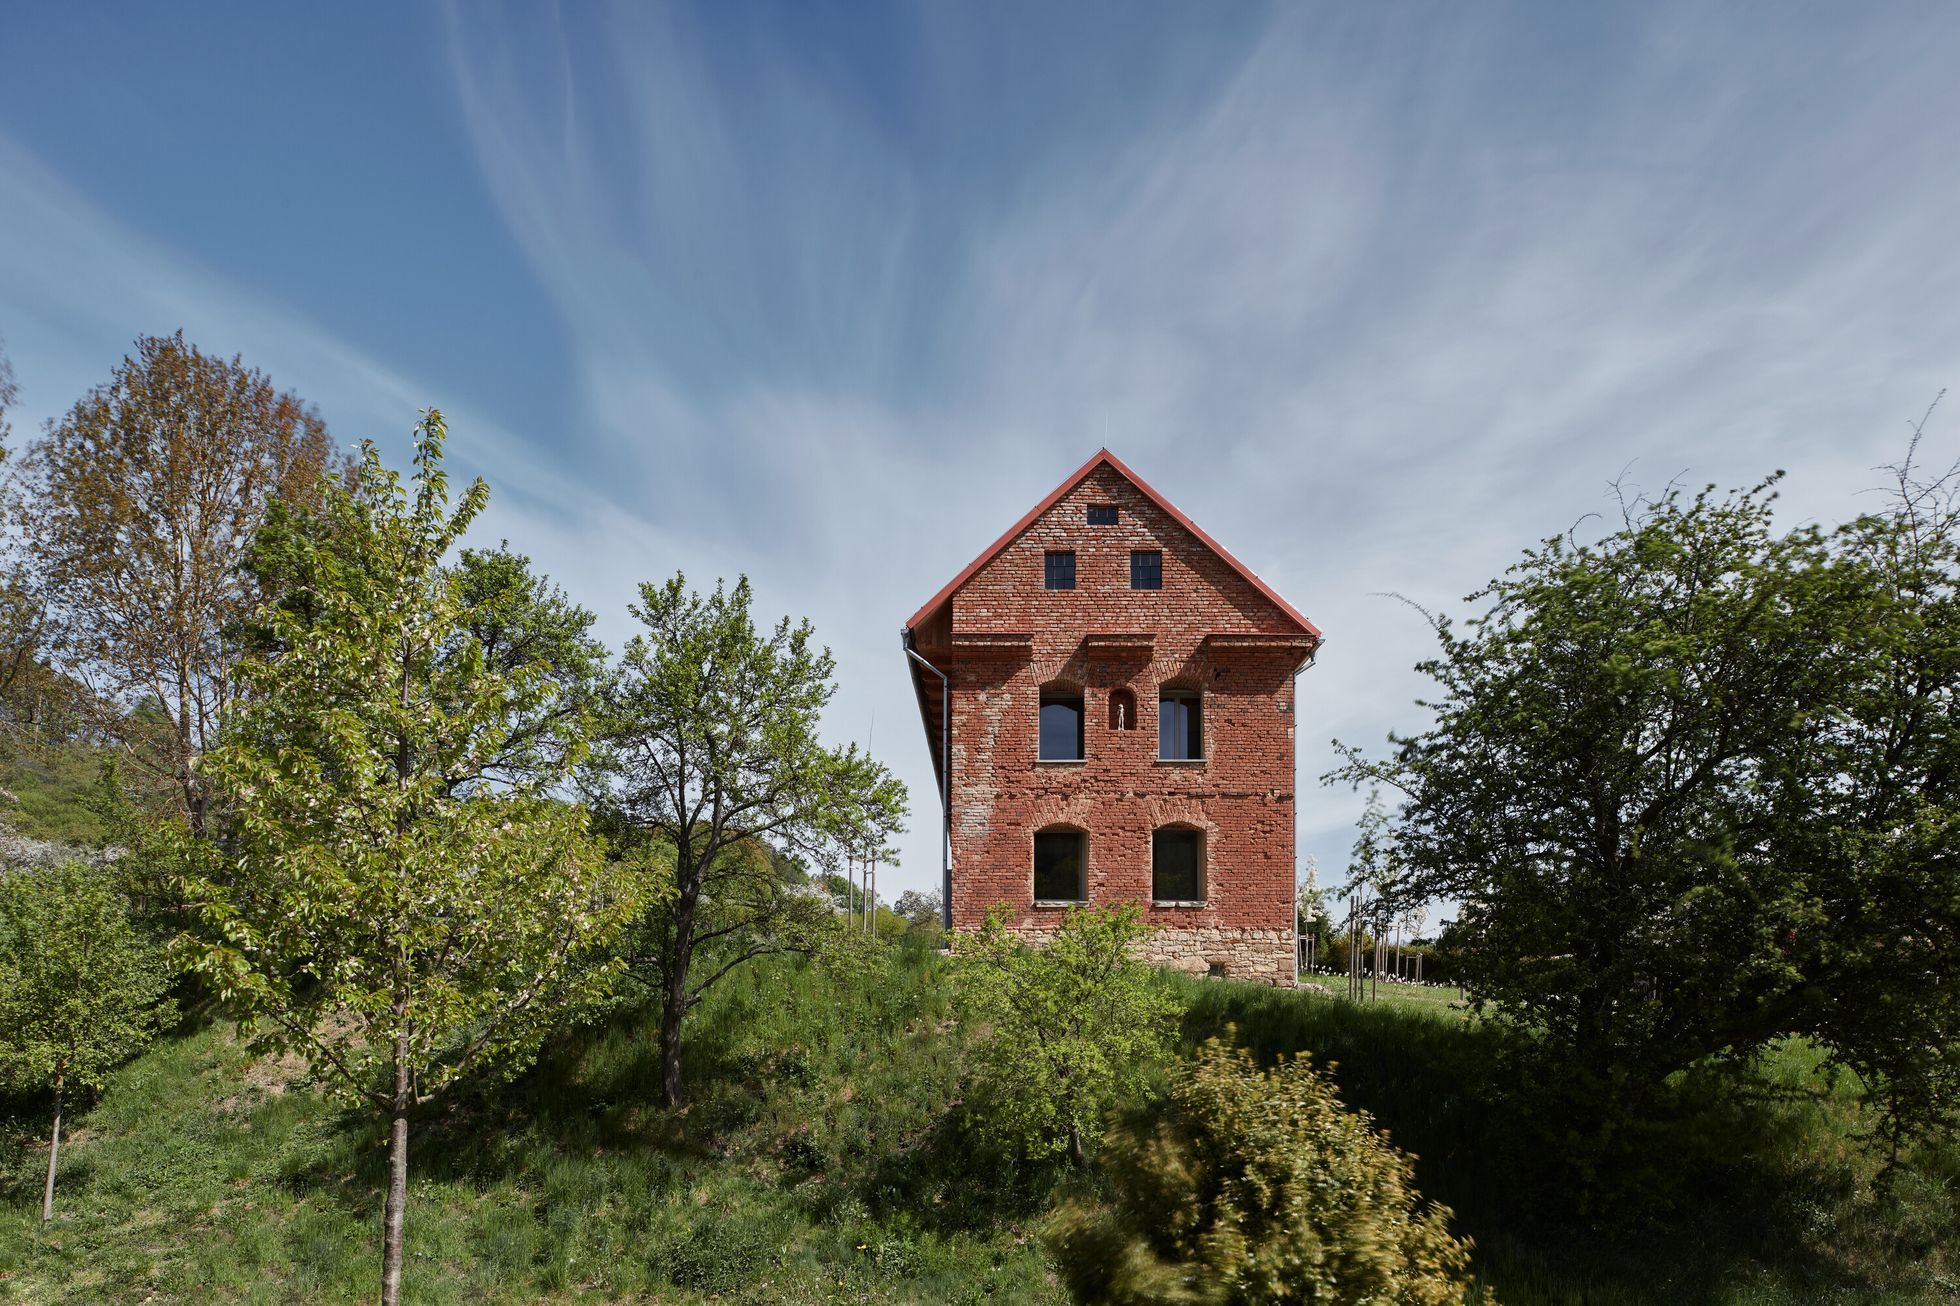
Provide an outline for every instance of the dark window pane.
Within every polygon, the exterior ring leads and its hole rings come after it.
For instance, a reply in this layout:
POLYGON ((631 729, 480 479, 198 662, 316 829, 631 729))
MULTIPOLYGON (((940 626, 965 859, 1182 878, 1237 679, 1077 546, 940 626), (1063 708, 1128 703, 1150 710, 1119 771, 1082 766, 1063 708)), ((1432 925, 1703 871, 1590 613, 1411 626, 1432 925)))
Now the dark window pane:
POLYGON ((1200 720, 1200 703, 1197 694, 1163 694, 1159 707, 1160 741, 1160 758, 1182 760, 1200 759, 1203 755, 1200 720))
POLYGON ((1156 551, 1138 551, 1131 554, 1131 585, 1133 589, 1157 590, 1162 588, 1162 554, 1156 551))
POLYGON ((1077 832, 1045 832, 1034 835, 1034 897, 1038 900, 1079 900, 1083 898, 1083 860, 1084 836, 1077 832))
POLYGON ((1041 701, 1039 724, 1039 757, 1044 760, 1081 760, 1083 755, 1083 706, 1081 698, 1045 698, 1041 701))
POLYGON ((1113 505, 1090 505, 1087 510, 1087 520, 1090 525, 1112 525, 1118 522, 1118 509, 1113 505))
POLYGON ((1071 551, 1052 551, 1045 554, 1045 588, 1053 590, 1071 590, 1075 588, 1075 554, 1071 551))
POLYGON ((1199 870, 1199 835, 1197 831, 1185 829, 1159 829, 1153 833, 1153 898, 1168 901, 1196 901, 1200 899, 1199 870))

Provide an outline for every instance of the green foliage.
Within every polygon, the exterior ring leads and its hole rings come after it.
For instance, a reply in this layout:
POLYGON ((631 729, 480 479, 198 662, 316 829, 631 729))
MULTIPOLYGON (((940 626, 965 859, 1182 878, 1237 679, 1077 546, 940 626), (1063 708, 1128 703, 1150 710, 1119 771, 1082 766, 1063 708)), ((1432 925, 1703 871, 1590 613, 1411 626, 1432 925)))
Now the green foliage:
POLYGON ((771 952, 812 950, 833 927, 823 898, 806 891, 804 864, 834 871, 845 855, 888 855, 887 843, 902 822, 904 786, 854 745, 830 749, 820 737, 820 713, 833 694, 834 659, 815 643, 812 626, 783 619, 765 636, 754 623, 749 581, 702 596, 677 575, 664 585, 644 584, 633 614, 648 628, 629 642, 607 696, 604 744, 591 780, 604 794, 602 810, 621 847, 655 841, 673 854, 673 893, 658 900, 636 936, 635 967, 663 996, 663 1095, 670 1107, 681 1101, 681 1021, 709 988, 748 960, 771 952))
POLYGON ((431 409, 418 432, 412 495, 366 444, 356 494, 340 484, 326 490, 317 535, 288 530, 280 537, 279 578, 306 578, 305 592, 260 605, 250 654, 235 669, 242 693, 222 744, 205 758, 223 798, 237 864, 216 876, 193 863, 185 890, 204 933, 183 939, 183 954, 226 1000, 258 1021, 265 1047, 299 1050, 347 1096, 392 1118, 382 1299, 399 1298, 409 1113, 464 1076, 519 1070, 553 1029, 609 998, 620 962, 609 950, 638 907, 635 881, 601 853, 582 809, 557 798, 582 748, 576 711, 553 726, 560 747, 514 745, 514 737, 544 717, 564 688, 543 658, 498 666, 464 623, 463 586, 442 560, 488 497, 479 480, 451 514, 442 464, 443 419, 431 409))
POLYGON ((1115 1192, 1112 1208, 1071 1205, 1052 1221, 1048 1235, 1076 1298, 1082 1302, 1215 1304, 1290 1303, 1458 1303, 1468 1290, 1469 1246, 1448 1234, 1449 1210, 1420 1204, 1410 1164, 1362 1114, 1343 1109, 1331 1084, 1299 1056, 1261 1073, 1246 1052, 1214 1039, 1172 1073, 1169 1113, 1153 1124, 1120 1125, 1110 1133, 1101 1162, 1115 1192))
POLYGON ((1009 1149, 1036 1160, 1066 1152, 1078 1165, 1086 1161, 1086 1140, 1099 1136, 1106 1111, 1136 1099, 1169 1057, 1180 1007, 1152 969, 1131 956, 1131 948, 1146 932, 1137 903, 1070 908, 1053 934, 1032 948, 1009 929, 1009 909, 995 907, 979 932, 955 935, 963 1018, 987 1032, 974 1053, 974 1096, 982 1133, 1009 1149))
POLYGON ((152 1036, 167 1011, 162 999, 168 978, 160 949, 136 928, 111 872, 72 862, 47 870, 0 870, 0 1080, 20 1086, 98 1088, 112 1069, 139 1051, 152 1036))
POLYGON ((332 553, 318 539, 294 541, 310 553, 305 614, 275 600, 259 609, 271 650, 244 660, 236 675, 249 692, 209 767, 232 807, 238 862, 228 877, 195 876, 189 892, 209 935, 185 951, 226 997, 260 1021, 271 1045, 301 1049, 353 1096, 395 1108, 384 1070, 407 1064, 414 1101, 487 1064, 519 1067, 555 1023, 605 994, 613 968, 599 957, 634 903, 586 834, 583 811, 550 796, 567 764, 500 786, 471 782, 508 741, 509 729, 555 694, 541 664, 493 670, 480 647, 465 639, 458 588, 441 559, 487 497, 478 481, 451 515, 441 466, 443 423, 432 410, 419 433, 412 499, 366 444, 357 496, 331 486, 321 509, 332 553))
POLYGON ((1437 618, 1440 654, 1420 668, 1437 681, 1433 726, 1375 762, 1350 751, 1340 778, 1402 791, 1396 822, 1365 849, 1391 901, 1459 900, 1448 952, 1465 985, 1513 1032, 1519 1082, 1548 1088, 1540 1107, 1574 1129, 1565 1151, 1582 1181, 1616 1148, 1636 1147, 1670 1077, 1691 1068, 1742 1064, 1785 1035, 1816 1036, 1882 1096, 1892 1139, 1940 1128, 1960 1099, 1960 856, 1960 551, 1951 479, 1921 486, 1906 468, 1894 508, 1831 535, 1813 526, 1777 531, 1768 486, 1724 497, 1708 492, 1627 504, 1624 525, 1593 546, 1549 539, 1475 597, 1489 605, 1462 633, 1437 618))

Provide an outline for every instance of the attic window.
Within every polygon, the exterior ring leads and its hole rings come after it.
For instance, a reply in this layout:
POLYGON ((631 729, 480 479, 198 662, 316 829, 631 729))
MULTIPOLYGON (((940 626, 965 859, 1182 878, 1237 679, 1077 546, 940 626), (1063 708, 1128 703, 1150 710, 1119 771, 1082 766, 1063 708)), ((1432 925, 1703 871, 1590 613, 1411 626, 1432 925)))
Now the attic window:
POLYGON ((1113 525, 1118 523, 1118 508, 1113 505, 1090 505, 1087 509, 1087 524, 1092 525, 1113 525))
POLYGON ((1073 551, 1049 551, 1044 554, 1044 588, 1051 590, 1073 590, 1075 586, 1075 568, 1076 556, 1073 551))

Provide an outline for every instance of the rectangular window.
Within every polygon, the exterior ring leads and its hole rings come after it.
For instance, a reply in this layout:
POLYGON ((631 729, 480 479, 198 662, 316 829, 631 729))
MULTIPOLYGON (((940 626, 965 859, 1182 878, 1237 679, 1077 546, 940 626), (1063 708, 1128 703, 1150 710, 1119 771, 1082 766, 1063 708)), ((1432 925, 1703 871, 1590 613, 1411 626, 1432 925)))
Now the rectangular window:
POLYGON ((1157 901, 1194 902, 1202 899, 1200 868, 1201 835, 1197 830, 1185 828, 1166 828, 1153 831, 1153 864, 1152 897, 1157 901))
POLYGON ((1160 758, 1167 760, 1197 760, 1203 758, 1201 725, 1200 696, 1194 691, 1166 691, 1160 696, 1159 713, 1160 741, 1160 758))
POLYGON ((1036 901, 1083 901, 1086 897, 1085 862, 1086 837, 1080 831, 1047 831, 1034 834, 1033 894, 1036 901))
POLYGON ((1050 590, 1071 590, 1075 588, 1075 564, 1076 556, 1073 551, 1050 551, 1045 553, 1044 587, 1050 590))
POLYGON ((1131 588, 1138 590, 1157 590, 1162 588, 1162 553, 1157 551, 1136 551, 1131 553, 1131 588))
POLYGON ((1084 704, 1081 695, 1045 693, 1041 696, 1039 712, 1039 759, 1046 761, 1079 761, 1083 759, 1084 743, 1084 704))
POLYGON ((1118 509, 1113 505, 1090 505, 1087 510, 1087 522, 1091 525, 1113 525, 1118 523, 1118 509))

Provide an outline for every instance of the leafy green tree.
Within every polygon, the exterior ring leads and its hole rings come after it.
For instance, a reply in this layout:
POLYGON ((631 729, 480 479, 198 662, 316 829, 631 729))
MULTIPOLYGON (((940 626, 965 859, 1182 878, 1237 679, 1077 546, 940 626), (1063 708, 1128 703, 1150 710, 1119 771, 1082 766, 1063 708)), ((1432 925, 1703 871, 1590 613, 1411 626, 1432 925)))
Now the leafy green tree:
POLYGON ((1918 433, 1904 461, 1896 468, 1888 507, 1849 524, 1836 535, 1833 565, 1851 612, 1833 646, 1833 694, 1811 705, 1806 721, 1815 741, 1802 769, 1785 772, 1778 797, 1785 815, 1774 850, 1785 867, 1804 868, 1814 906, 1805 928, 1793 924, 1783 945, 1806 980, 1793 1024, 1823 1043, 1873 1089, 1885 1109, 1881 1125, 1895 1160, 1908 1137, 1960 1125, 1960 463, 1936 477, 1918 471, 1918 433))
POLYGON ((632 960, 661 995, 662 1101, 674 1108, 683 1097, 681 1034, 684 1018, 714 983, 750 959, 771 952, 812 950, 832 925, 829 909, 795 870, 795 858, 823 870, 836 868, 845 854, 883 855, 903 816, 904 786, 855 746, 828 748, 819 737, 819 714, 834 692, 834 661, 806 621, 792 626, 786 617, 764 636, 751 616, 752 590, 746 578, 705 596, 688 590, 678 574, 664 585, 643 584, 633 613, 648 629, 629 642, 608 693, 603 751, 592 778, 609 823, 632 841, 656 845, 673 859, 673 893, 657 902, 639 932, 632 960))
POLYGON ((265 648, 237 667, 243 695, 209 767, 229 805, 238 861, 223 876, 192 876, 191 898, 206 934, 183 943, 196 968, 258 1025, 263 1045, 299 1050, 352 1101, 379 1113, 391 1129, 383 1259, 383 1302, 399 1301, 410 1115, 467 1074, 513 1072, 528 1063, 545 1034, 606 996, 619 964, 608 953, 637 907, 634 883, 596 850, 582 809, 555 796, 577 759, 575 737, 563 755, 495 784, 480 779, 506 750, 515 724, 535 719, 559 690, 542 659, 499 668, 466 630, 460 584, 442 560, 488 497, 480 480, 449 511, 440 414, 431 409, 418 431, 412 494, 365 444, 355 493, 330 485, 319 513, 324 528, 307 565, 287 570, 310 585, 303 605, 277 594, 259 610, 265 648))
POLYGON ((1130 1122, 1111 1129, 1102 1159, 1115 1199, 1108 1207, 1072 1202, 1053 1219, 1045 1235, 1077 1301, 1120 1306, 1253 1306, 1262 1302, 1355 1306, 1389 1302, 1441 1306, 1464 1301, 1471 1245, 1448 1234, 1449 1209, 1420 1203, 1410 1158, 1393 1148, 1364 1113, 1345 1110, 1331 1085, 1303 1055, 1261 1073, 1246 1052, 1212 1038, 1193 1059, 1172 1069, 1169 1110, 1154 1123, 1130 1122))
POLYGON ((1105 1112, 1136 1097, 1170 1055, 1182 1006, 1149 967, 1132 956, 1132 948, 1148 931, 1135 902, 1069 909, 1056 930, 1033 947, 1010 928, 1011 913, 1004 905, 992 909, 979 932, 955 934, 961 1007, 969 1027, 987 1031, 974 1052, 975 1085, 981 1120, 1000 1141, 1035 1160, 1065 1152, 1075 1165, 1087 1164, 1085 1140, 1100 1135, 1105 1112))
POLYGON ((53 1120, 42 1213, 44 1223, 52 1217, 65 1096, 72 1090, 99 1089, 110 1071, 143 1048, 168 1010, 162 996, 168 980, 160 949, 131 923, 127 904, 109 872, 72 861, 55 868, 0 870, 0 1080, 53 1091, 53 1120))
POLYGON ((1783 1035, 1814 1035, 1880 1091, 1889 1131, 1931 1129, 1952 1112, 1960 1035, 1959 769, 1960 631, 1951 477, 1916 490, 1908 468, 1896 506, 1837 531, 1774 528, 1770 485, 1726 496, 1676 493, 1627 505, 1622 525, 1592 546, 1552 538, 1473 598, 1488 605, 1461 634, 1439 617, 1432 726, 1374 762, 1349 749, 1341 778, 1400 789, 1388 893, 1403 902, 1452 897, 1462 904, 1448 942, 1463 983, 1511 1030, 1545 1082, 1596 1131, 1594 1144, 1650 1116, 1669 1075, 1692 1066, 1741 1065, 1783 1035))

